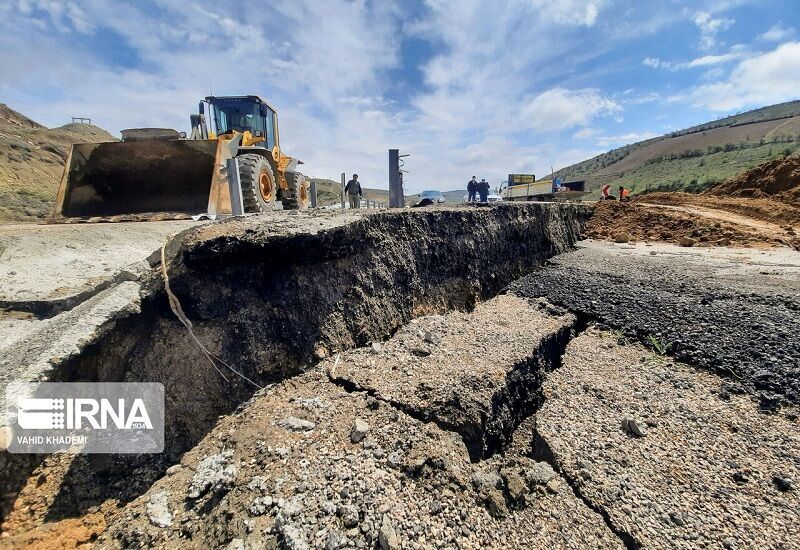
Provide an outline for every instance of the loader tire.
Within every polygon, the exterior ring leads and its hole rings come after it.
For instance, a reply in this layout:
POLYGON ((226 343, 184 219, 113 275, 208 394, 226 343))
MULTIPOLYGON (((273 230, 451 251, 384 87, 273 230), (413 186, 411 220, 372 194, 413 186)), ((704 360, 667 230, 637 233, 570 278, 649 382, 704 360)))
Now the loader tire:
POLYGON ((273 210, 277 186, 274 172, 269 162, 264 156, 257 154, 244 154, 237 157, 239 166, 239 172, 243 203, 245 213, 254 213, 269 212, 273 210))
POLYGON ((284 209, 291 210, 301 210, 307 208, 309 203, 309 197, 308 182, 304 175, 294 172, 286 172, 285 176, 288 188, 282 201, 284 209))

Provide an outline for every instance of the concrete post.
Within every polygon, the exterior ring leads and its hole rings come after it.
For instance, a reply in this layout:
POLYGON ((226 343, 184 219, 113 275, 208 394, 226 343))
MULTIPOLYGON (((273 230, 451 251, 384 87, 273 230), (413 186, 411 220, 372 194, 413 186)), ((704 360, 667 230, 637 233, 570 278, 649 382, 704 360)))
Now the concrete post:
POLYGON ((344 210, 345 208, 346 202, 345 191, 346 181, 346 177, 345 173, 341 173, 341 209, 344 210))
POLYGON ((312 208, 317 208, 317 188, 316 181, 312 180, 310 183, 310 202, 312 208))
POLYGON ((389 149, 389 208, 400 208, 404 207, 403 200, 403 196, 401 176, 399 162, 399 149, 389 149))

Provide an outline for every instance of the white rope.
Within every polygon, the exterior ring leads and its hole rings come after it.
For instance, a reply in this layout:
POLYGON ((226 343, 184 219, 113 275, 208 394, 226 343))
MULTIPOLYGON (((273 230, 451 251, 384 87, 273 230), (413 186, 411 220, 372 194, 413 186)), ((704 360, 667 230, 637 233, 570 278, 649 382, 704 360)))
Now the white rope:
POLYGON ((219 362, 232 372, 248 382, 257 388, 261 389, 262 387, 232 367, 223 360, 208 350, 195 334, 193 330, 193 326, 191 322, 186 316, 178 299, 171 290, 169 282, 165 249, 169 239, 162 244, 161 253, 161 268, 164 284, 170 307, 172 311, 178 319, 186 328, 194 341, 214 368, 225 381, 229 381, 217 364, 219 362))

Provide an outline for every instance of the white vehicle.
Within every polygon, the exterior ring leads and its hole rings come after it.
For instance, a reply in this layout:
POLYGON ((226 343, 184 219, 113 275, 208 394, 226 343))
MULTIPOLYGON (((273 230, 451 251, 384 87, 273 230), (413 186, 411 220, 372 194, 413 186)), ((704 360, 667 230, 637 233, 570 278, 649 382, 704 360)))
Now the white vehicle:
MULTIPOLYGON (((499 202, 503 201, 503 197, 498 194, 489 194, 487 198, 487 202, 492 203, 499 202)), ((463 195, 463 202, 468 202, 468 195, 463 195)), ((478 195, 476 195, 476 202, 480 202, 480 199, 478 195)))

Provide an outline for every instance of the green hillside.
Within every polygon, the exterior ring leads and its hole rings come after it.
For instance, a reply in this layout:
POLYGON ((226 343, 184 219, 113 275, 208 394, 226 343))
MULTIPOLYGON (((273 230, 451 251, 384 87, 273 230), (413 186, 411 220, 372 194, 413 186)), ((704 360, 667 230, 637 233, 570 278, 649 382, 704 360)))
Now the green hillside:
POLYGON ((624 185, 636 193, 660 190, 680 190, 697 192, 773 158, 786 156, 800 149, 800 101, 793 101, 754 110, 713 121, 655 138, 624 146, 557 171, 554 175, 567 181, 586 180, 588 189, 597 190, 606 183, 616 186, 624 185))

